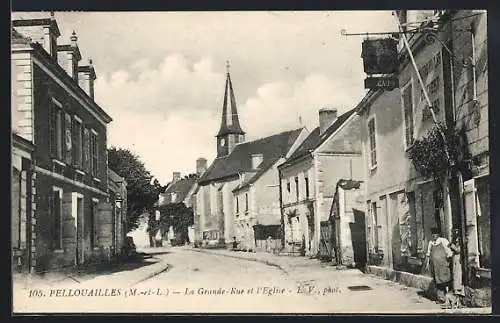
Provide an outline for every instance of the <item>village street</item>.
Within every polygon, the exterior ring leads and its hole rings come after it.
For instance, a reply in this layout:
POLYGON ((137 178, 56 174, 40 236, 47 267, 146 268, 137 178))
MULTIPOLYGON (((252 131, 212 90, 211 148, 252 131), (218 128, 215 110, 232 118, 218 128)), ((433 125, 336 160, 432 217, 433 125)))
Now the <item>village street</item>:
POLYGON ((173 312, 290 313, 425 313, 462 312, 487 313, 489 309, 442 310, 439 305, 419 295, 418 290, 374 277, 352 269, 338 269, 328 264, 323 264, 314 259, 228 251, 224 250, 204 250, 187 247, 148 249, 160 261, 153 265, 108 276, 103 275, 86 281, 60 283, 38 288, 46 296, 29 298, 29 306, 22 306, 21 292, 15 293, 14 300, 18 310, 60 312, 82 311, 87 312, 140 312, 169 313, 173 312), (99 297, 83 297, 74 295, 98 289, 99 297))

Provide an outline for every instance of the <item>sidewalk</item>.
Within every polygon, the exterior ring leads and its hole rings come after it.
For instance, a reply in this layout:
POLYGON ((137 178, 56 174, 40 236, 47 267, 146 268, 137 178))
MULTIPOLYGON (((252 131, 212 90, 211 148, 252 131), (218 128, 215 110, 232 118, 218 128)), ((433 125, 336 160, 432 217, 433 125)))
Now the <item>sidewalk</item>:
MULTIPOLYGON (((305 257, 281 256, 263 252, 241 252, 222 249, 209 249, 193 248, 188 250, 195 252, 201 252, 250 261, 254 261, 277 267, 293 277, 295 279, 306 281, 314 280, 318 281, 332 279, 339 279, 339 287, 345 289, 347 285, 355 283, 360 285, 365 284, 384 291, 393 288, 410 291, 415 294, 414 298, 420 298, 417 294, 420 289, 405 286, 370 274, 365 274, 361 271, 357 269, 340 269, 331 263, 323 263, 316 259, 312 259, 305 257)), ((448 309, 442 309, 435 305, 436 308, 430 311, 434 313, 459 314, 491 314, 492 307, 474 308, 448 309)), ((421 309, 421 313, 429 313, 428 309, 421 309)), ((400 313, 407 313, 406 309, 402 308, 400 313)), ((390 293, 381 297, 390 298, 390 293)), ((420 311, 416 310, 413 314, 420 311)))
POLYGON ((169 269, 166 257, 154 256, 153 254, 153 258, 145 259, 140 263, 127 263, 121 264, 116 268, 101 271, 97 270, 89 273, 71 271, 70 269, 50 272, 43 275, 22 275, 16 274, 12 276, 13 290, 27 290, 35 288, 74 288, 80 286, 90 287, 95 286, 118 286, 122 287, 134 285, 157 275, 169 269))

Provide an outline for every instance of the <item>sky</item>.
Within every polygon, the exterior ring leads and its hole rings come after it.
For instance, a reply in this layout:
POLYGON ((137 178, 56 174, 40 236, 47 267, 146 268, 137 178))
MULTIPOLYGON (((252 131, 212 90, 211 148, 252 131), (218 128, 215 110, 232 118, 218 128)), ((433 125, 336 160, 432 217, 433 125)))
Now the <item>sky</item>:
MULTIPOLYGON (((196 158, 205 157, 210 164, 216 156, 216 134, 220 126, 226 67, 228 61, 239 113, 240 123, 249 140, 304 126, 311 131, 318 126, 318 109, 326 107, 336 108, 340 114, 354 108, 365 94, 361 52, 361 44, 364 36, 341 36, 343 28, 349 33, 359 33, 397 30, 396 22, 390 11, 260 11, 256 12, 54 12, 61 34, 57 44, 69 43, 72 30, 76 32, 83 65, 91 58, 96 71, 95 100, 113 119, 108 128, 108 146, 126 148, 137 154, 151 173, 164 185, 172 179, 172 173, 178 171, 185 175, 195 172, 196 158)), ((28 18, 41 15, 37 13, 12 13, 14 18, 28 18)))

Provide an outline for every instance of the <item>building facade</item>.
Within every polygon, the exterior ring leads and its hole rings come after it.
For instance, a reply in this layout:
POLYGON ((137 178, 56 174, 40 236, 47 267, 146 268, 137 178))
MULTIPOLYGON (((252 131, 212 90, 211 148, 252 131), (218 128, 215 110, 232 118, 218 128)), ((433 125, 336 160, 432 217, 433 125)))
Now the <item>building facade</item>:
POLYGON ((371 265, 430 277, 430 273, 423 268, 427 245, 431 238, 431 228, 437 228, 442 236, 450 240, 452 229, 459 229, 464 247, 463 260, 464 280, 471 284, 471 274, 483 281, 492 275, 488 268, 490 256, 489 172, 487 77, 486 46, 486 14, 480 12, 451 10, 446 11, 398 13, 401 22, 420 26, 420 31, 408 36, 408 43, 415 62, 415 67, 401 38, 399 50, 399 88, 390 91, 370 90, 357 107, 361 119, 362 141, 365 166, 365 185, 368 256, 371 265), (430 131, 436 128, 436 122, 448 129, 457 132, 462 140, 458 145, 461 150, 459 160, 446 174, 436 177, 422 175, 415 167, 410 158, 415 142, 428 136, 430 131), (435 116, 431 112, 419 76, 424 85, 435 116))
POLYGON ((333 260, 335 264, 351 267, 364 268, 367 262, 366 245, 366 223, 365 219, 366 209, 364 199, 364 195, 363 182, 356 180, 349 180, 341 179, 337 184, 330 215, 328 223, 321 223, 325 225, 328 224, 332 227, 329 231, 334 235, 330 240, 326 234, 322 237, 322 244, 320 244, 320 254, 325 255, 329 255, 328 250, 322 251, 321 249, 333 249, 333 260), (330 245, 326 244, 331 241, 330 245))
POLYGON ((279 172, 281 199, 281 214, 283 218, 285 247, 292 252, 300 250, 304 254, 314 256, 318 254, 321 237, 320 232, 321 222, 328 220, 337 182, 343 178, 361 178, 363 165, 360 142, 359 120, 353 109, 338 117, 335 109, 322 109, 319 113, 319 122, 320 126, 313 130, 291 156, 283 163, 278 166, 279 172))
POLYGON ((109 213, 110 218, 100 218, 99 230, 101 230, 101 236, 105 237, 106 241, 100 241, 104 248, 109 248, 111 255, 120 255, 124 246, 125 238, 128 231, 127 226, 127 183, 125 179, 117 174, 112 170, 108 168, 108 182, 109 202, 112 207, 112 212, 109 213))
POLYGON ((109 212, 107 173, 107 124, 113 119, 95 103, 93 96, 93 83, 95 79, 95 72, 91 64, 84 66, 78 65, 81 57, 77 42, 77 36, 73 34, 69 45, 58 45, 59 30, 55 18, 44 18, 12 21, 11 59, 13 91, 12 98, 13 132, 34 146, 31 157, 32 173, 31 205, 26 216, 31 224, 30 230, 31 258, 29 262, 31 270, 43 271, 51 268, 78 265, 90 261, 94 253, 99 252, 100 236, 96 227, 100 212, 109 212))
POLYGON ((174 226, 170 226, 166 232, 162 232, 162 236, 173 245, 192 243, 196 240, 195 235, 195 224, 194 215, 196 212, 196 196, 198 189, 198 180, 206 170, 208 161, 204 158, 198 158, 196 162, 196 173, 181 178, 180 172, 174 172, 172 179, 164 191, 159 195, 158 206, 162 216, 168 216, 177 219, 183 218, 182 223, 187 223, 188 217, 193 216, 193 223, 174 230, 174 226))

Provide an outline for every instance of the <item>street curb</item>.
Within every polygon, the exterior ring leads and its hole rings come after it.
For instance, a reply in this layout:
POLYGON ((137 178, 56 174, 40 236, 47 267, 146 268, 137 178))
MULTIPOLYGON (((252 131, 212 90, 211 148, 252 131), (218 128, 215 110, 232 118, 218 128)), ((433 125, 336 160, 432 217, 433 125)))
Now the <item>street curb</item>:
POLYGON ((160 274, 169 270, 172 266, 169 264, 165 262, 159 262, 158 269, 155 270, 144 277, 130 284, 130 286, 133 286, 140 283, 152 278, 160 274), (161 267, 159 266, 162 265, 161 267))
POLYGON ((236 255, 233 255, 215 252, 203 249, 185 249, 188 250, 203 253, 218 255, 226 257, 244 260, 251 261, 253 261, 265 264, 269 266, 271 266, 276 267, 284 272, 288 275, 289 271, 283 266, 277 263, 266 260, 259 259, 255 257, 249 258, 236 255))

